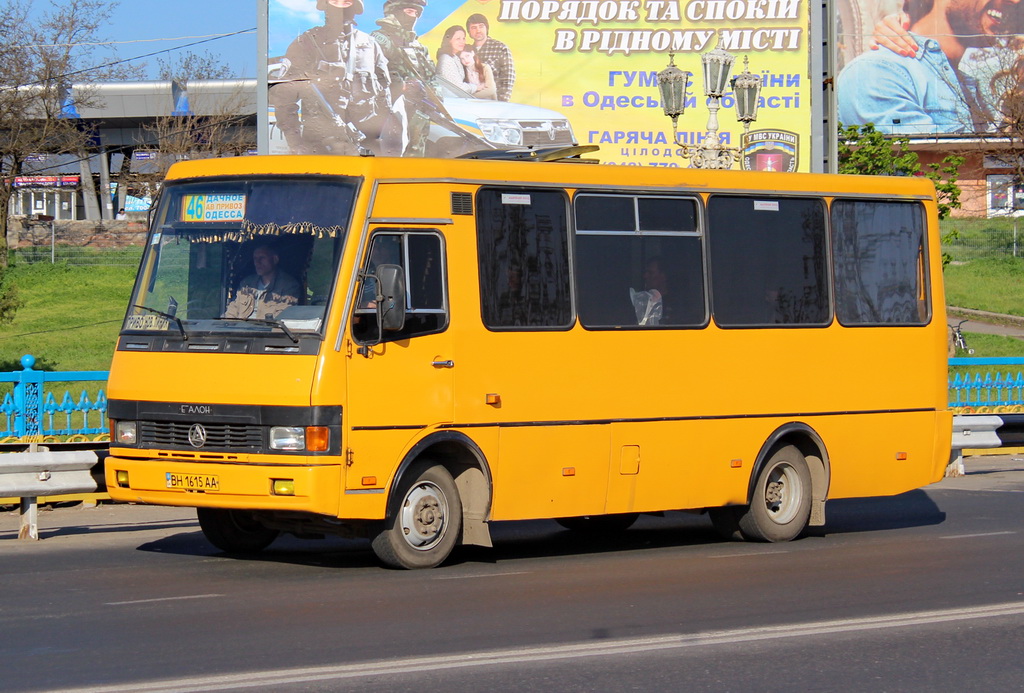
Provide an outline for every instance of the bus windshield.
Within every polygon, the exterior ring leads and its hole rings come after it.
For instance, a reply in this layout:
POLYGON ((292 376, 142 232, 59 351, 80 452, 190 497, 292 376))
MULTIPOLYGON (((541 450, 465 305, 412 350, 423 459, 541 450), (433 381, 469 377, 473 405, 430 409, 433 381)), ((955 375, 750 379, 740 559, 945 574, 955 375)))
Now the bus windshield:
POLYGON ((142 261, 132 301, 122 330, 128 333, 153 332, 185 338, 194 333, 244 332, 259 333, 282 331, 289 337, 321 332, 351 214, 357 182, 345 177, 274 178, 172 184, 165 189, 142 261))

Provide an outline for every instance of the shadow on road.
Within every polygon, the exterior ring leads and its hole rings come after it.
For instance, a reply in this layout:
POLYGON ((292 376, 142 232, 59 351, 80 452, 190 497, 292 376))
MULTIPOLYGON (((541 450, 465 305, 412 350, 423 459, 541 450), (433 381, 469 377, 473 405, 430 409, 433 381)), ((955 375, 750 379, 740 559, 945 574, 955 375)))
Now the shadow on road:
POLYGON ((828 502, 826 508, 826 526, 822 528, 813 528, 814 533, 823 535, 886 530, 937 525, 945 521, 946 515, 924 490, 919 489, 891 497, 879 497, 855 499, 841 499, 828 502))
MULTIPOLYGON (((495 523, 492 527, 493 548, 463 547, 454 554, 449 563, 494 563, 519 559, 648 550, 657 548, 703 546, 724 542, 713 529, 707 516, 681 512, 669 512, 661 516, 642 516, 630 530, 612 533, 591 533, 570 531, 549 520, 495 523)), ((243 555, 225 554, 208 543, 199 531, 171 535, 137 546, 138 550, 184 555, 217 556, 233 559, 309 566, 347 568, 378 566, 367 540, 349 540, 332 537, 321 540, 306 540, 284 535, 261 553, 243 555)), ((946 516, 923 489, 892 497, 836 500, 828 502, 826 527, 809 529, 809 535, 818 537, 936 525, 945 521, 946 516)))

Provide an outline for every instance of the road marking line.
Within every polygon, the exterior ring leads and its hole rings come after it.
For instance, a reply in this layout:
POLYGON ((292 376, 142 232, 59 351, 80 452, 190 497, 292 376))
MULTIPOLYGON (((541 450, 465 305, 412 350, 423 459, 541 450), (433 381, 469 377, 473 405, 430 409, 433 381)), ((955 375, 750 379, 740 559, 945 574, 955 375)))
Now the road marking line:
POLYGON ((357 663, 240 673, 69 689, 62 689, 63 693, 158 693, 199 692, 270 687, 322 681, 335 681, 393 674, 398 675, 487 666, 497 666, 592 657, 622 656, 628 654, 832 634, 918 626, 949 622, 1024 615, 1024 601, 1001 604, 795 624, 752 628, 557 645, 385 660, 357 663))
POLYGON ((957 539, 996 536, 1017 534, 1017 531, 996 531, 994 532, 980 533, 957 535, 952 535, 940 537, 942 539, 957 539))
POLYGON ((192 595, 169 597, 145 599, 139 600, 112 602, 105 603, 105 606, 128 605, 159 602, 196 599, 215 598, 225 596, 221 594, 204 594, 200 595, 192 595))
POLYGON ((725 554, 713 555, 708 556, 707 558, 722 558, 745 557, 757 557, 771 555, 778 555, 790 553, 790 551, 766 551, 762 552, 750 551, 742 552, 725 554))
POLYGON ((444 580, 459 580, 464 579, 487 578, 505 576, 528 574, 531 571, 511 571, 513 572, 493 573, 480 573, 468 575, 440 576, 433 579, 444 580))

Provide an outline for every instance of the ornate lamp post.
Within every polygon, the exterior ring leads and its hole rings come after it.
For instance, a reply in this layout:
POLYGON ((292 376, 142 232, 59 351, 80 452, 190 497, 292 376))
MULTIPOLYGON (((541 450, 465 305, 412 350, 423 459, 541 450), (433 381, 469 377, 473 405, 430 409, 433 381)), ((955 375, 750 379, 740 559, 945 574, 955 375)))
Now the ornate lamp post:
POLYGON ((672 119, 674 144, 682 149, 682 157, 691 159, 691 167, 698 168, 728 169, 739 156, 739 148, 722 146, 718 125, 717 113, 727 85, 731 85, 736 95, 736 119, 744 124, 745 132, 749 130, 749 124, 756 120, 757 107, 761 83, 761 77, 748 72, 746 57, 744 61, 744 71, 729 81, 729 72, 736 57, 719 47, 701 56, 705 87, 704 91, 709 100, 708 106, 709 114, 704 144, 695 147, 678 142, 677 119, 684 112, 689 80, 692 73, 681 70, 674 65, 674 54, 670 53, 670 64, 657 75, 664 113, 672 119))

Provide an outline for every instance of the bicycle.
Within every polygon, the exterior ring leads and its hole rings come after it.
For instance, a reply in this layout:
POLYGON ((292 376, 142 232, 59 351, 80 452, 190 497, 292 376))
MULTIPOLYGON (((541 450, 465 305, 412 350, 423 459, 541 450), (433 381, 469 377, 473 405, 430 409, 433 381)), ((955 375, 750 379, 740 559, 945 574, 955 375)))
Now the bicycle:
POLYGON ((965 352, 969 355, 973 355, 976 351, 974 349, 967 346, 961 327, 965 323, 969 320, 963 320, 951 328, 953 333, 953 339, 955 350, 965 352))

